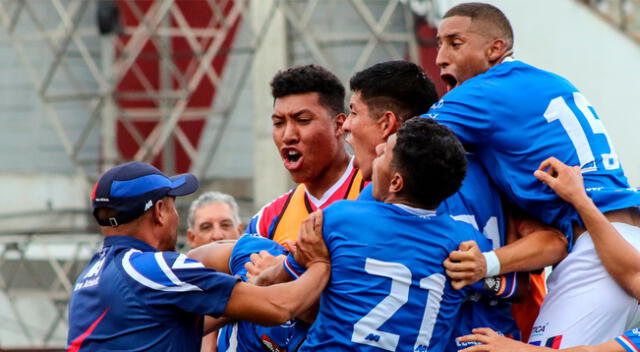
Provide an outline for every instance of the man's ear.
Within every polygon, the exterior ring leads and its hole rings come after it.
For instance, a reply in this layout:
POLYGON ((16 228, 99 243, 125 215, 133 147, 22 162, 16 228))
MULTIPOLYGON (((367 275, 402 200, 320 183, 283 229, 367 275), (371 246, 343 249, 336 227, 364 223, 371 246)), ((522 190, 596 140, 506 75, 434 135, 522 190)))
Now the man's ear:
POLYGON ((385 140, 399 129, 400 124, 399 119, 395 113, 387 110, 383 113, 381 117, 378 118, 378 123, 382 130, 382 136, 385 140))
POLYGON ((498 38, 492 40, 487 50, 487 55, 489 62, 494 63, 498 61, 507 56, 507 45, 504 39, 498 38))
POLYGON ((394 170, 389 186, 389 192, 395 194, 401 193, 404 187, 404 181, 402 176, 399 172, 395 171, 394 170))
POLYGON ((343 125, 346 119, 346 115, 343 113, 339 113, 335 118, 335 132, 337 137, 341 137, 344 133, 343 129, 343 125))
POLYGON ((153 208, 152 221, 157 224, 161 225, 165 225, 164 224, 166 220, 166 209, 167 205, 162 198, 154 204, 153 208))

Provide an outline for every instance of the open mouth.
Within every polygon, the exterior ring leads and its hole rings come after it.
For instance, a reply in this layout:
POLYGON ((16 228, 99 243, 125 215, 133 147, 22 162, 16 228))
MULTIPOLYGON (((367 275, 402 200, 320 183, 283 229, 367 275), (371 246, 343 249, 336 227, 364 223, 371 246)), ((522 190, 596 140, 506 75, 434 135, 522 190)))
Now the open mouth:
POLYGON ((457 79, 451 74, 449 73, 442 73, 440 77, 445 83, 447 87, 447 92, 456 87, 458 83, 457 79))
POLYGON ((285 159, 289 162, 294 163, 296 162, 301 158, 302 154, 297 151, 293 150, 289 150, 284 153, 285 155, 285 159))
POLYGON ((287 170, 292 171, 298 169, 302 165, 303 154, 299 151, 295 149, 291 148, 285 148, 280 152, 284 162, 284 166, 287 170))

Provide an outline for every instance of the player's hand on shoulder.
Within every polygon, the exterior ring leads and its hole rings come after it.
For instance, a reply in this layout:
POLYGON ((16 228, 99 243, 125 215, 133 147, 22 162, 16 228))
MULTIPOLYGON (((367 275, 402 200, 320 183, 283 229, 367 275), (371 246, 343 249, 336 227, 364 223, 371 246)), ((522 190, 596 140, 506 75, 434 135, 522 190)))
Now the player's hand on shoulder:
POLYGON ((579 166, 568 166, 554 157, 550 157, 541 163, 538 169, 534 172, 534 176, 548 186, 564 200, 574 205, 588 199, 584 186, 582 174, 579 166))
POLYGON ((452 280, 452 284, 453 288, 459 290, 484 278, 486 274, 486 261, 478 245, 475 241, 465 241, 460 244, 458 250, 452 251, 447 259, 443 263, 446 273, 452 280))
POLYGON ((314 212, 306 219, 302 223, 298 239, 296 240, 295 251, 292 252, 297 263, 308 268, 313 264, 318 262, 328 264, 330 263, 329 253, 323 239, 322 226, 323 219, 321 209, 314 212))
POLYGON ((497 333, 493 330, 489 328, 477 328, 472 330, 472 334, 456 338, 459 343, 480 343, 461 350, 461 352, 532 352, 536 351, 536 347, 508 338, 497 333))

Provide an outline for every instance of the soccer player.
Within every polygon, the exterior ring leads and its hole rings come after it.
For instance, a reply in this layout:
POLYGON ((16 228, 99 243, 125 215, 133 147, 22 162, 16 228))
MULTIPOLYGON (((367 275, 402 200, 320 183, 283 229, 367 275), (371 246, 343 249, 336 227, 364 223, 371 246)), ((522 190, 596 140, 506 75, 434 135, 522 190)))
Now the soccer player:
POLYGON ((189 209, 187 239, 192 249, 210 242, 227 239, 237 239, 243 231, 242 224, 238 212, 238 206, 234 198, 230 195, 218 192, 207 192, 202 194, 195 200, 191 204, 189 209))
POLYGON ((302 220, 315 210, 324 208, 337 199, 356 199, 363 185, 361 173, 353 165, 344 147, 344 139, 342 126, 345 119, 344 108, 345 90, 338 78, 330 72, 317 65, 308 65, 286 69, 276 74, 271 83, 274 106, 272 117, 273 127, 272 133, 274 142, 282 158, 284 166, 298 186, 262 208, 250 222, 245 233, 256 233, 282 244, 289 240, 295 240, 302 220))
MULTIPOLYGON (((579 213, 593 240, 596 249, 605 267, 616 280, 633 296, 640 299, 640 253, 623 238, 597 208, 585 192, 581 172, 579 166, 569 167, 553 157, 544 161, 533 175, 546 184, 563 199, 573 205, 579 213)), ((474 329, 473 334, 459 338, 464 342, 482 343, 482 345, 466 348, 463 352, 471 352, 490 351, 495 352, 520 351, 541 352, 550 350, 549 348, 533 346, 517 342, 501 336, 491 329, 486 328, 474 329)), ((581 346, 563 349, 567 351, 601 351, 605 352, 618 351, 640 352, 640 329, 633 329, 614 339, 599 345, 589 346, 581 346)), ((545 347, 557 348, 552 342, 545 347)), ((637 243, 640 238, 634 238, 637 243)))
MULTIPOLYGON (((433 84, 416 64, 404 61, 389 61, 374 65, 354 75, 349 82, 353 94, 350 100, 350 112, 343 127, 348 134, 347 141, 355 152, 355 164, 362 170, 365 180, 370 180, 372 159, 377 144, 384 143, 389 135, 395 133, 402 123, 409 118, 426 112, 431 103, 435 103, 438 98, 433 84)), ((439 213, 448 214, 459 220, 467 222, 483 232, 492 242, 495 249, 505 246, 507 241, 507 223, 500 193, 488 178, 473 154, 468 154, 467 175, 459 191, 444 201, 438 209, 439 213)), ((501 248, 505 258, 502 273, 537 269, 557 262, 567 254, 564 246, 555 243, 567 243, 560 232, 527 217, 523 217, 511 220, 511 232, 525 238, 512 245, 501 248), (526 250, 534 240, 538 249, 543 249, 542 253, 526 250)), ((454 325, 456 336, 468 334, 475 326, 488 326, 517 338, 520 334, 511 314, 511 304, 494 296, 474 294, 473 299, 463 305, 458 323, 454 325)), ((493 291, 509 298, 516 293, 514 275, 491 280, 493 291)), ((363 190, 360 200, 370 195, 369 186, 363 190)), ((448 259, 446 266, 457 265, 448 259)), ((476 281, 486 276, 485 271, 476 281)), ((453 255, 465 255, 456 251, 453 255)), ((457 349, 454 343, 451 350, 457 349)))
POLYGON ((632 296, 640 301, 640 253, 629 242, 636 243, 635 247, 640 247, 640 237, 631 237, 628 242, 620 235, 616 229, 598 209, 592 200, 585 191, 582 174, 578 166, 570 167, 555 158, 551 157, 543 162, 538 169, 534 172, 534 176, 547 185, 563 199, 569 203, 576 209, 591 237, 598 255, 604 266, 617 283, 632 296))
MULTIPOLYGON (((415 118, 408 121, 383 144, 379 145, 372 169, 373 195, 377 201, 338 201, 323 211, 322 232, 332 259, 331 281, 321 296, 318 316, 299 351, 373 350, 372 347, 390 351, 442 351, 449 342, 454 316, 469 289, 455 290, 445 275, 442 261, 464 240, 474 240, 484 247, 490 247, 489 241, 469 224, 453 220, 449 215, 437 215, 435 210, 442 201, 457 191, 465 176, 466 160, 463 148, 449 129, 431 120, 415 118)), ((289 256, 286 261, 297 271, 296 263, 289 256)))
POLYGON ((206 268, 200 263, 174 251, 179 221, 175 205, 175 197, 193 193, 199 185, 194 175, 186 174, 169 178, 149 164, 134 162, 116 166, 105 173, 96 184, 92 195, 93 213, 105 238, 103 248, 95 254, 75 283, 69 307, 68 351, 199 351, 203 330, 203 314, 241 319, 263 324, 280 324, 307 309, 318 299, 320 292, 328 280, 329 269, 327 252, 321 237, 303 236, 298 242, 297 258, 307 263, 309 275, 290 283, 266 287, 258 287, 238 282, 237 278, 206 268))
MULTIPOLYGON (((585 185, 596 205, 624 237, 640 235, 640 228, 632 225, 640 219, 636 206, 640 203, 640 194, 629 187, 622 168, 602 123, 584 96, 565 79, 512 59, 513 33, 508 20, 501 11, 491 5, 479 3, 466 3, 455 6, 446 13, 438 29, 439 52, 437 58, 442 77, 452 90, 425 115, 450 127, 468 149, 473 151, 496 184, 510 200, 544 222, 555 226, 566 235, 573 250, 555 269, 549 280, 549 290, 529 339, 531 343, 545 344, 550 340, 557 341, 560 347, 576 345, 580 343, 599 343, 625 331, 626 325, 638 303, 623 291, 606 272, 593 249, 593 243, 573 208, 536 180, 532 173, 541 162, 551 155, 570 165, 579 165, 585 177, 585 185), (587 342, 583 331, 589 331, 587 342)), ((465 262, 471 267, 487 267, 484 258, 477 249, 465 262)))
MULTIPOLYGON (((297 238, 301 223, 315 210, 324 208, 336 200, 345 199, 356 199, 364 185, 361 173, 354 165, 344 147, 344 137, 342 126, 345 118, 344 109, 345 90, 342 84, 334 74, 317 65, 307 65, 287 69, 276 74, 271 83, 274 108, 272 115, 273 128, 272 133, 274 142, 282 157, 284 166, 298 185, 293 189, 262 208, 251 220, 244 233, 251 234, 258 234, 282 244, 297 238)), ((234 328, 242 339, 238 344, 239 349, 259 343, 263 343, 262 336, 257 333, 282 336, 292 330, 288 327, 297 322, 291 321, 279 327, 270 328, 267 334, 263 328, 243 323, 225 326, 220 334, 229 337, 234 328)), ((253 253, 253 257, 260 256, 275 267, 280 268, 281 259, 274 260, 272 254, 261 252, 253 253)), ((223 351, 231 342, 220 339, 219 346, 223 351)), ((291 333, 305 336, 307 332, 297 329, 291 333)), ((255 268, 248 273, 249 277, 255 272, 255 268)), ((249 262, 246 267, 253 268, 253 264, 249 262)), ((298 336, 291 339, 298 340, 298 336)))

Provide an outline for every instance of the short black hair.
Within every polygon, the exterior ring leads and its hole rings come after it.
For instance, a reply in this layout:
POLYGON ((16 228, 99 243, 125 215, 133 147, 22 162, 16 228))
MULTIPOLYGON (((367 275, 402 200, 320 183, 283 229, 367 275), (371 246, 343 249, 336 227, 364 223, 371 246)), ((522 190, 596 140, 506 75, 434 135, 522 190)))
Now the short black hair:
POLYGON ((469 17, 473 20, 481 20, 493 24, 501 34, 505 40, 508 48, 513 49, 514 36, 512 27, 509 20, 501 10, 494 6, 486 3, 474 2, 470 2, 468 3, 462 3, 451 8, 444 15, 442 19, 456 16, 469 17))
POLYGON ((437 102, 439 98, 434 83, 426 75, 421 67, 411 62, 398 60, 379 63, 357 73, 350 80, 350 89, 354 92, 358 92, 373 115, 381 116, 386 111, 391 111, 395 113, 402 123, 412 117, 426 113, 433 104, 437 102))
POLYGON ((404 182, 403 195, 408 200, 428 209, 435 209, 443 201, 458 191, 466 174, 467 164, 464 148, 453 132, 447 127, 429 118, 414 117, 408 121, 398 130, 396 144, 393 150, 393 166, 403 176, 404 182))
POLYGON ((291 95, 311 93, 319 93, 319 103, 328 109, 335 115, 345 112, 345 88, 339 79, 332 73, 326 69, 320 66, 311 64, 311 65, 293 67, 279 72, 275 75, 270 84, 274 100, 291 95))

